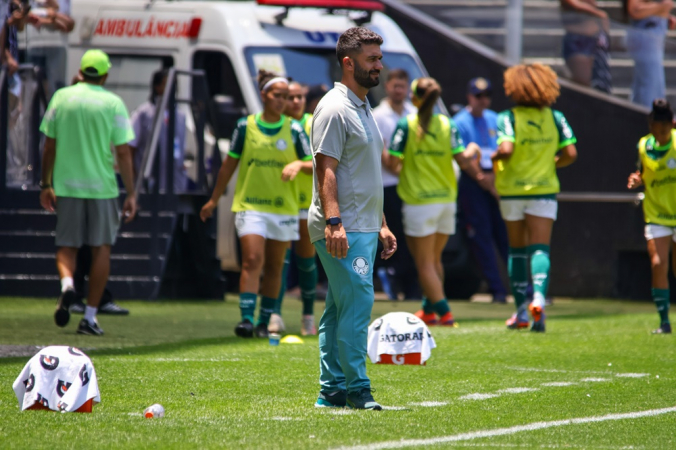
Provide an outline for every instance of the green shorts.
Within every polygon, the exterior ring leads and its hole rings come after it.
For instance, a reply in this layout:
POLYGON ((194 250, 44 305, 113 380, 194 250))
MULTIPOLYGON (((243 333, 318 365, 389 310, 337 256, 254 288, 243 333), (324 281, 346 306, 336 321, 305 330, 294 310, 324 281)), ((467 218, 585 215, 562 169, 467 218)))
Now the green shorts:
POLYGON ((71 247, 78 248, 85 244, 94 247, 105 245, 114 245, 120 222, 120 212, 117 198, 105 199, 87 199, 67 197, 58 197, 56 204, 57 223, 56 228, 56 247, 71 247))

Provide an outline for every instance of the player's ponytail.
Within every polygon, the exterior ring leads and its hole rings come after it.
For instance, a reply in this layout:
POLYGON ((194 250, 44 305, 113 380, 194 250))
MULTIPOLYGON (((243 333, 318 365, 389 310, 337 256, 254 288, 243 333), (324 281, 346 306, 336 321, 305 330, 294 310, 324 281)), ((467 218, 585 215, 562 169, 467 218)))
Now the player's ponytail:
POLYGON ((653 101, 651 113, 650 111, 649 115, 649 119, 654 122, 673 122, 674 115, 669 103, 666 99, 657 99, 653 101))
POLYGON ((420 105, 418 108, 418 124, 417 137, 420 141, 428 131, 431 118, 433 114, 435 105, 441 94, 441 87, 434 78, 426 77, 414 80, 412 84, 412 91, 414 96, 420 100, 420 105))

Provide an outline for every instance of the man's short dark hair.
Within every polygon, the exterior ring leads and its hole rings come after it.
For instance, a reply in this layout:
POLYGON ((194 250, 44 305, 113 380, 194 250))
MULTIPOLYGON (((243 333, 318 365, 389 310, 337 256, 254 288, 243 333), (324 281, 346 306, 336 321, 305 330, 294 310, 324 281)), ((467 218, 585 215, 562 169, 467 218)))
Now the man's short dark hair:
POLYGON ((386 81, 388 82, 394 79, 400 80, 407 81, 409 80, 409 76, 406 70, 399 68, 394 68, 396 69, 392 69, 388 72, 386 81))
POLYGON ((364 27, 352 27, 344 32, 340 37, 337 44, 336 50, 339 63, 342 68, 343 58, 347 56, 351 57, 361 51, 362 45, 372 45, 370 44, 382 45, 383 39, 380 35, 364 27))
POLYGON ((97 75, 96 76, 88 74, 88 72, 86 71, 81 71, 82 73, 83 81, 90 83, 98 84, 103 77, 106 75, 101 76, 97 75))

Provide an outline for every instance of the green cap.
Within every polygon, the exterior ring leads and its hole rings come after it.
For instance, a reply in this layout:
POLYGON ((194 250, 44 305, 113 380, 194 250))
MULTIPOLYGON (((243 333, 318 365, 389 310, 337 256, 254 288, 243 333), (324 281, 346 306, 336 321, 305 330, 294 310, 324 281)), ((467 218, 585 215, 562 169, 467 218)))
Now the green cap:
POLYGON ((96 49, 86 51, 81 60, 81 71, 85 74, 91 76, 101 76, 106 75, 111 65, 108 55, 103 51, 96 49))

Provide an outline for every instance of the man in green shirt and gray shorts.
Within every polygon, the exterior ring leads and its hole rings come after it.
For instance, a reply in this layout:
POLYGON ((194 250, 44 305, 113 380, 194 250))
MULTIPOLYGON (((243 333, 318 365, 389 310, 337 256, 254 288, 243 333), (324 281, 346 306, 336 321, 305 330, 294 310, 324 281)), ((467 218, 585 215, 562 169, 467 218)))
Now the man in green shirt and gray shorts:
POLYGON ((115 146, 118 166, 127 194, 123 208, 125 223, 133 219, 136 212, 131 153, 127 143, 135 138, 127 110, 121 98, 103 88, 111 64, 107 55, 99 50, 89 50, 82 56, 80 72, 83 82, 58 90, 51 99, 40 128, 46 136, 43 158, 40 203, 46 210, 57 213, 56 240, 56 262, 61 282, 61 293, 55 314, 55 323, 61 327, 66 326, 70 319, 69 306, 77 299, 73 284, 77 250, 83 245, 90 245, 92 252, 92 262, 89 277, 89 289, 84 318, 79 323, 78 334, 103 335, 96 319, 96 312, 109 275, 111 247, 115 241, 120 219, 118 204, 119 194, 114 166, 115 158, 111 150, 111 143, 115 146))

